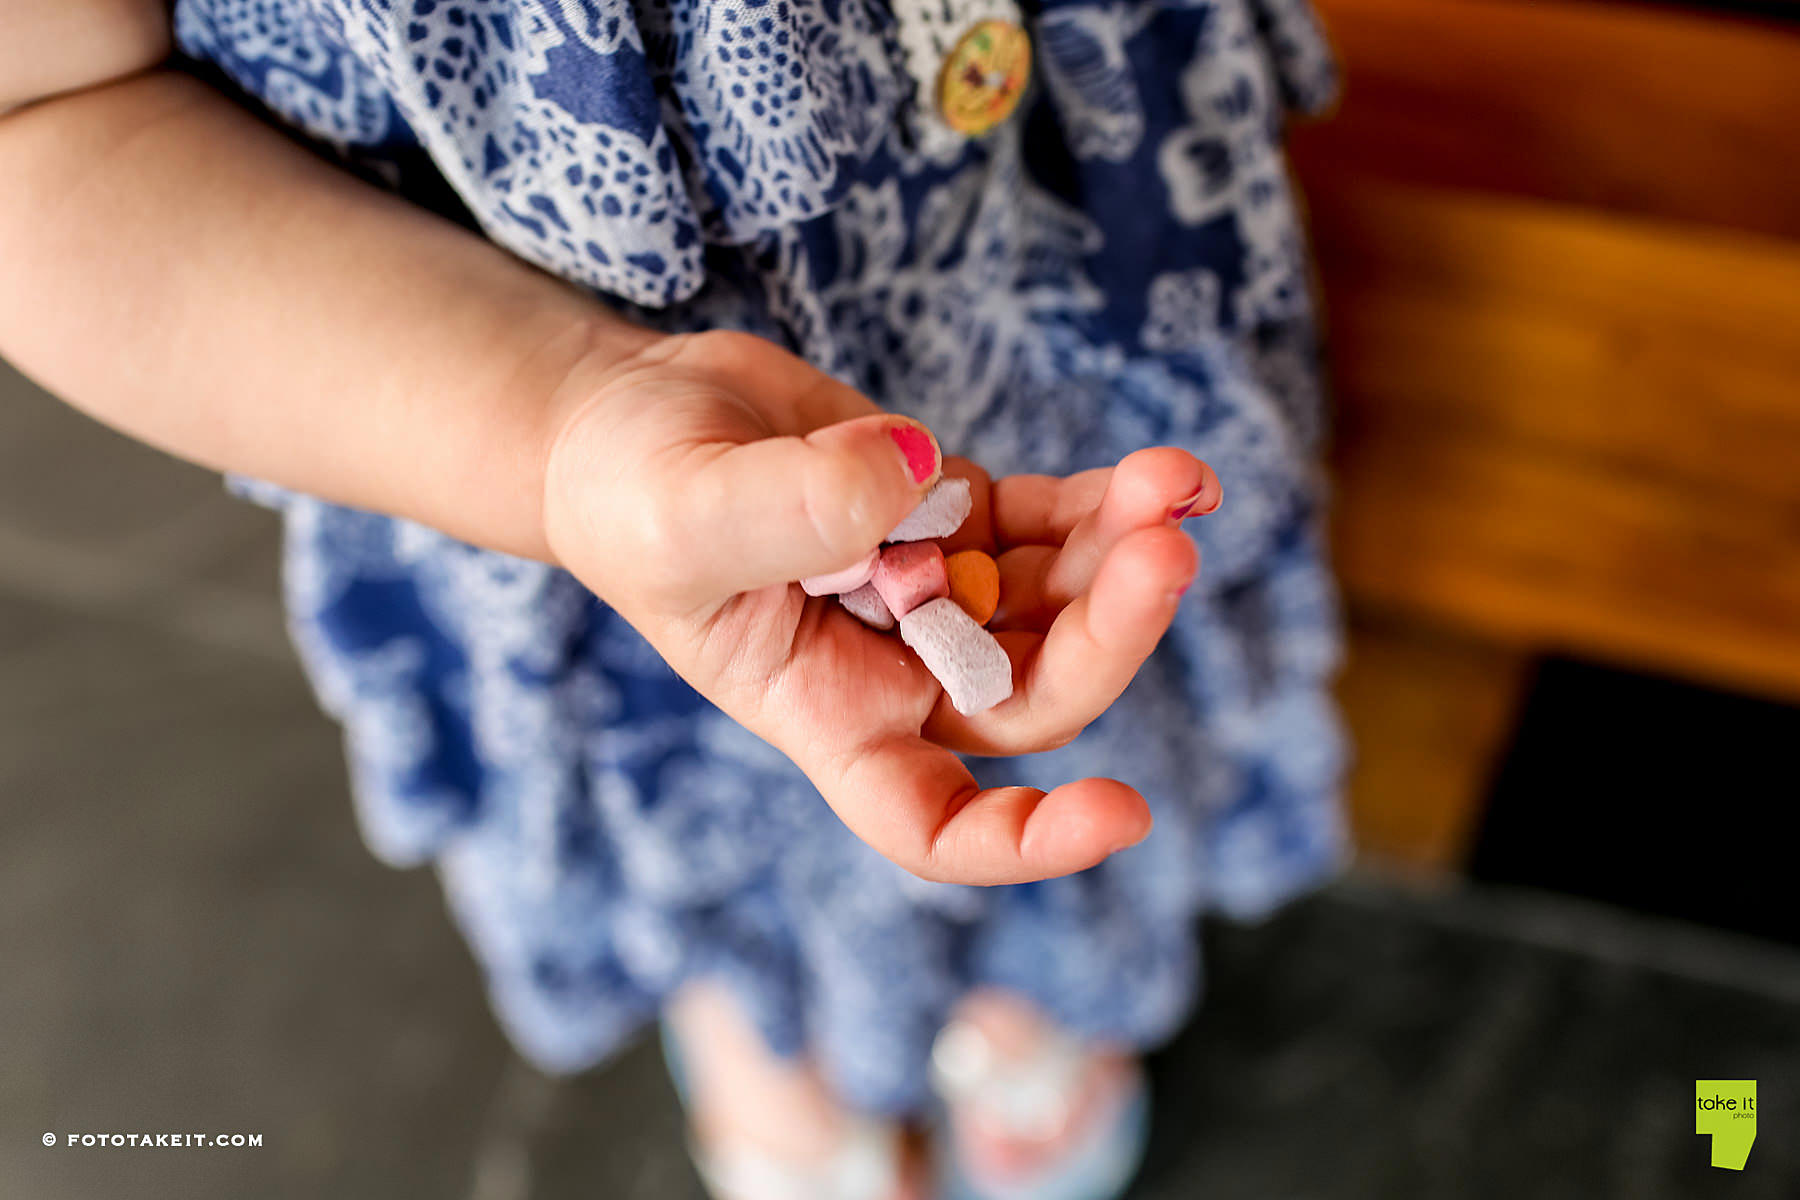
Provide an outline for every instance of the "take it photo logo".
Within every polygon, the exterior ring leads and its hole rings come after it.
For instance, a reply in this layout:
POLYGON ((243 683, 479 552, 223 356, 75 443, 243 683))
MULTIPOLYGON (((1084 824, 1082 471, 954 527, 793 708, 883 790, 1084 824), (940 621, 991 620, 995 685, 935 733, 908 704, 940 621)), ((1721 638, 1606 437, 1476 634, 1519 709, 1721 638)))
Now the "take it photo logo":
POLYGON ((1755 1080, 1703 1080, 1695 1083, 1696 1113, 1696 1135, 1711 1135, 1711 1165, 1716 1168, 1743 1170, 1756 1136, 1756 1104, 1757 1084, 1755 1080))

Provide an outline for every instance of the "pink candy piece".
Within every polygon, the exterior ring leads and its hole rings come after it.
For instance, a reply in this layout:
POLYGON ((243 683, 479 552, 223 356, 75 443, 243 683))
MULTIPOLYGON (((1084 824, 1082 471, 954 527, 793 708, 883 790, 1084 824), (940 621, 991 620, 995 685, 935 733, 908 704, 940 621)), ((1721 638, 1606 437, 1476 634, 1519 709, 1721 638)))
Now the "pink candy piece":
POLYGON ((945 597, 949 594, 947 569, 941 548, 935 542, 910 542, 883 548, 871 584, 894 617, 903 619, 907 613, 934 598, 945 597))
POLYGON ((805 578, 799 581, 806 594, 813 596, 825 596, 851 592, 866 585, 873 576, 879 557, 879 550, 871 550, 865 558, 852 566, 839 571, 805 578))
POLYGON ((930 489, 911 513, 892 530, 884 540, 892 543, 911 542, 948 536, 956 531, 970 515, 973 505, 971 484, 966 478, 945 476, 930 489))
POLYGON ((871 583, 839 595, 839 599, 846 610, 866 624, 881 630, 892 629, 896 623, 893 614, 871 583))
POLYGON ((1010 660, 1001 644, 951 599, 933 599, 902 615, 899 622, 902 639, 915 651, 942 686, 959 714, 972 715, 1002 702, 1012 695, 1013 684, 1010 660))

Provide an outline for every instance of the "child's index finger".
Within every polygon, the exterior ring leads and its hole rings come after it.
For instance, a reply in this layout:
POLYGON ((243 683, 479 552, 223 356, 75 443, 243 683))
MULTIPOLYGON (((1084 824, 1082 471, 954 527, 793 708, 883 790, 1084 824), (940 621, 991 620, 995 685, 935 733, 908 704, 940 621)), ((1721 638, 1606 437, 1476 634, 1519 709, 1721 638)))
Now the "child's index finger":
POLYGON ((1114 468, 1099 468, 1064 477, 1045 475, 1014 475, 995 480, 991 488, 992 522, 995 547, 1001 551, 1018 546, 1060 546, 1079 522, 1097 507, 1106 490, 1114 468))

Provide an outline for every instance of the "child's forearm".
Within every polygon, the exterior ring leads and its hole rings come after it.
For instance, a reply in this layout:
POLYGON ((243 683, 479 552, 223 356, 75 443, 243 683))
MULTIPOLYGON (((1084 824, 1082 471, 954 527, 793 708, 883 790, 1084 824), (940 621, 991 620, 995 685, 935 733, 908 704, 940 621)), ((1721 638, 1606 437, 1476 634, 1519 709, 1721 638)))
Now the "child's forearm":
POLYGON ((239 111, 226 98, 183 76, 157 73, 44 103, 0 119, 0 353, 73 404, 127 433, 202 464, 270 480, 344 503, 412 518, 494 549, 547 559, 541 516, 544 458, 577 374, 597 377, 660 339, 472 234, 334 169, 239 111))

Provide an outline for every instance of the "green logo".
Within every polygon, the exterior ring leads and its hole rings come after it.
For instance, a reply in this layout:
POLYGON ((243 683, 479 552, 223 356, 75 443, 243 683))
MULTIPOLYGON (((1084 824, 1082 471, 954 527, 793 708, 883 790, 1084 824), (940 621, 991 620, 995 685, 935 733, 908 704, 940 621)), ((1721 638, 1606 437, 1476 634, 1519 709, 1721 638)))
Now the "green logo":
POLYGON ((1703 1080, 1696 1080, 1696 1135, 1711 1135, 1711 1165, 1718 1168, 1743 1170, 1756 1136, 1756 1100, 1757 1084, 1755 1080, 1703 1080))

